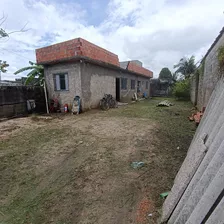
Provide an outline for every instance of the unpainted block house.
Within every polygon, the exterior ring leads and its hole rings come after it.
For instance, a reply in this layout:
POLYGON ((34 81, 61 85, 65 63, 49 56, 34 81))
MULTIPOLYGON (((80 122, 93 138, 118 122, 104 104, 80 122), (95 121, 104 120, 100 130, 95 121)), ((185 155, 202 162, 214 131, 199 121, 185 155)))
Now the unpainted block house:
POLYGON ((49 99, 57 97, 62 105, 67 104, 71 105, 75 96, 81 96, 82 109, 85 110, 98 107, 100 99, 106 94, 110 94, 118 100, 116 101, 126 102, 130 101, 136 92, 144 93, 149 97, 150 89, 150 80, 153 76, 153 72, 143 67, 141 62, 137 60, 133 61, 122 62, 120 63, 117 55, 89 42, 81 38, 77 38, 68 41, 37 49, 36 54, 37 63, 44 65, 46 83, 49 99))

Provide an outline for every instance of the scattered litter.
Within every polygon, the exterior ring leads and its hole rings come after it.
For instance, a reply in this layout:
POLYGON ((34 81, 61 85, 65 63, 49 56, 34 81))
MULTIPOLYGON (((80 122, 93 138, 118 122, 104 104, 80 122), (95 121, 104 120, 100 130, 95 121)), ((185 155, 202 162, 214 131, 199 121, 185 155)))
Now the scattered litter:
POLYGON ((151 213, 147 215, 150 217, 152 217, 152 213, 151 213))
POLYGON ((82 144, 83 142, 84 141, 79 141, 78 144, 82 144))
POLYGON ((144 162, 132 162, 132 165, 131 163, 132 168, 136 169, 139 168, 140 168, 144 166, 144 162))
POLYGON ((178 145, 177 149, 179 150, 180 148, 178 145))
POLYGON ((161 193, 160 196, 161 198, 165 199, 168 195, 170 192, 163 192, 165 193, 161 193))
POLYGON ((163 107, 167 107, 175 105, 174 104, 167 100, 163 100, 165 101, 161 101, 157 106, 163 107))

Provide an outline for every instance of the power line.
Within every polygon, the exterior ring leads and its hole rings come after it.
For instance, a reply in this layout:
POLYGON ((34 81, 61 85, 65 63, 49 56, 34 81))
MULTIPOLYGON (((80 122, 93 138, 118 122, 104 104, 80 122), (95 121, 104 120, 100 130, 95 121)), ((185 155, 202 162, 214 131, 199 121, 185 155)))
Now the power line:
POLYGON ((28 61, 31 60, 26 57, 20 54, 19 54, 16 52, 10 49, 10 51, 9 49, 1 48, 0 49, 3 50, 8 51, 10 53, 12 53, 16 55, 24 58, 28 60, 28 61))

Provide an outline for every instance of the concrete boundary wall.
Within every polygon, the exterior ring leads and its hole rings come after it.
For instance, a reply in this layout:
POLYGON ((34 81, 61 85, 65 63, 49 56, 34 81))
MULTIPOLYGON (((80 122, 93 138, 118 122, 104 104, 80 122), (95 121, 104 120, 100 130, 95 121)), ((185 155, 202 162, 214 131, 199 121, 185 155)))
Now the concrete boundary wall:
POLYGON ((216 86, 218 82, 224 75, 224 71, 220 67, 218 57, 219 48, 224 46, 224 26, 223 28, 218 36, 212 45, 207 52, 203 59, 199 68, 200 72, 196 72, 196 74, 190 79, 191 87, 190 91, 191 99, 192 103, 197 106, 198 110, 202 110, 202 108, 207 106, 212 93, 216 86))
POLYGON ((43 88, 41 87, 18 86, 1 86, 0 89, 0 117, 11 117, 27 113, 27 100, 31 99, 35 100, 36 108, 35 112, 45 112, 46 110, 44 94, 43 88))
POLYGON ((175 179, 171 192, 165 201, 163 206, 163 210, 161 222, 171 224, 181 224, 185 223, 189 224, 212 223, 223 223, 223 216, 224 204, 223 200, 224 190, 224 99, 224 82, 222 78, 218 83, 210 98, 209 102, 202 120, 193 139, 185 159, 175 179))

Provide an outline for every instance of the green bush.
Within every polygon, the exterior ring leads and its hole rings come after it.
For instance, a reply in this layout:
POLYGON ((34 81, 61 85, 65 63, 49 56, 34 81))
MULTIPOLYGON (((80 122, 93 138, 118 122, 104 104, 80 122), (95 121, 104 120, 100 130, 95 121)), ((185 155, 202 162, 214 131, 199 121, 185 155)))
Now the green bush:
POLYGON ((183 80, 176 82, 174 86, 173 91, 174 96, 178 99, 185 100, 189 100, 190 98, 190 83, 188 79, 184 79, 186 80, 183 80))

